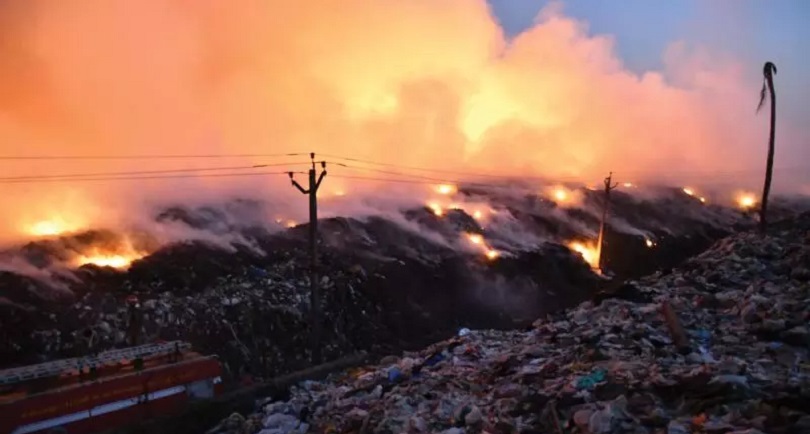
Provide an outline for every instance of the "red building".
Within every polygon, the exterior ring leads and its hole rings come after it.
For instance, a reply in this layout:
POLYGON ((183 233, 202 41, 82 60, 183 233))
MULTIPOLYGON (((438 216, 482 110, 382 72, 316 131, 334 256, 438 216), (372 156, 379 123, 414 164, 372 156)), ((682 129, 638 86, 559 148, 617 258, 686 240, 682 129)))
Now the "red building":
POLYGON ((203 356, 190 350, 190 345, 182 342, 168 342, 109 351, 92 357, 68 359, 0 371, 0 434, 18 434, 55 432, 74 434, 89 434, 125 426, 134 422, 158 416, 168 415, 182 410, 189 401, 214 397, 222 392, 221 365, 215 357, 203 356))

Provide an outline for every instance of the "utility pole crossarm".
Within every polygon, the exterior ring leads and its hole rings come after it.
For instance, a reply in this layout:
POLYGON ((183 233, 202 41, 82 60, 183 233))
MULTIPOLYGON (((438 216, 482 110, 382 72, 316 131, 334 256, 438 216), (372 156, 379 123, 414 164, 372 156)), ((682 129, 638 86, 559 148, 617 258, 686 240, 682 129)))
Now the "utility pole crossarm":
POLYGON ((303 188, 293 177, 293 173, 289 171, 289 175, 292 185, 295 187, 303 194, 308 194, 311 192, 308 190, 303 188))
POLYGON ((325 170, 319 175, 319 178, 316 183, 315 186, 316 191, 319 187, 323 179, 327 173, 325 170))

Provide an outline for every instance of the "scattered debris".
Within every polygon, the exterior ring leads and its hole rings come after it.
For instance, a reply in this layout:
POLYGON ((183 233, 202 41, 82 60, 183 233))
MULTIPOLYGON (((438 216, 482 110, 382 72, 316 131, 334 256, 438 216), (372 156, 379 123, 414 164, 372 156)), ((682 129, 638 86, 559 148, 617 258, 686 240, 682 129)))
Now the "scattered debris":
MULTIPOLYGON (((805 432, 810 424, 810 348, 806 339, 810 308, 810 284, 791 277, 790 269, 805 265, 810 253, 810 215, 805 215, 794 228, 763 237, 748 232, 727 238, 670 273, 643 278, 632 285, 650 301, 607 298, 598 303, 586 302, 573 309, 538 320, 528 331, 472 330, 419 351, 386 358, 385 363, 333 375, 323 382, 303 382, 291 389, 291 399, 263 406, 260 417, 308 424, 312 432, 380 432, 508 433, 565 432, 599 433, 758 433, 805 432), (309 409, 307 421, 294 420, 303 408, 309 409), (673 328, 674 312, 679 323, 673 328)), ((293 433, 297 431, 279 429, 266 424, 263 432, 293 433)))

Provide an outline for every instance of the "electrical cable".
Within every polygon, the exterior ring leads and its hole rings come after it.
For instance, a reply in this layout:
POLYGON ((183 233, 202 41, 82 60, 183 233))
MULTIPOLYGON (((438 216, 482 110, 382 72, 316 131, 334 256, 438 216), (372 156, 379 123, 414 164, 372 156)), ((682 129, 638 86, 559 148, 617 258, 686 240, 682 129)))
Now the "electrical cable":
POLYGON ((312 164, 309 162, 292 162, 290 163, 281 163, 263 164, 248 166, 215 167, 197 168, 171 169, 144 171, 110 172, 79 174, 49 175, 38 175, 7 177, 0 177, 0 181, 59 179, 67 180, 73 178, 105 177, 114 176, 146 175, 191 172, 199 172, 229 170, 248 170, 260 168, 274 167, 290 165, 297 165, 312 164))
POLYGON ((218 158, 271 158, 297 156, 308 156, 310 153, 280 153, 278 154, 203 154, 169 155, 158 154, 148 155, 95 155, 73 156, 24 156, 0 155, 0 160, 8 160, 12 161, 17 160, 124 160, 147 159, 179 159, 218 158))
POLYGON ((132 176, 110 177, 79 178, 61 179, 45 179, 23 180, 0 181, 0 184, 28 184, 35 183, 62 182, 66 181, 71 182, 102 181, 131 180, 144 180, 167 179, 196 178, 240 177, 251 176, 286 175, 290 173, 299 174, 305 174, 305 172, 299 171, 284 171, 282 172, 265 172, 243 173, 207 174, 193 175, 177 175, 155 176, 132 176))

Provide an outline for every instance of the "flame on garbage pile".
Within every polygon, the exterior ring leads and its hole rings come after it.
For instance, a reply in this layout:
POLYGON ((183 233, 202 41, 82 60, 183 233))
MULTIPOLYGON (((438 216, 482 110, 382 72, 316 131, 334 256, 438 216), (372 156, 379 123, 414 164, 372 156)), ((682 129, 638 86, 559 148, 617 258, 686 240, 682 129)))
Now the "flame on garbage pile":
POLYGON ((473 218, 477 220, 481 220, 483 218, 483 214, 480 210, 476 210, 473 214, 473 218))
POLYGON ((598 268, 598 250, 595 244, 588 242, 588 243, 577 241, 573 241, 568 244, 569 249, 580 254, 587 263, 593 268, 598 268))
MULTIPOLYGON (((235 2, 227 8, 214 1, 155 6, 149 2, 84 2, 68 8, 60 2, 16 2, 13 8, 0 8, 3 37, 20 42, 2 52, 14 67, 4 68, 0 126, 0 141, 11 148, 36 141, 40 155, 161 154, 161 143, 173 143, 172 154, 252 154, 268 148, 274 154, 307 151, 306 142, 327 148, 319 151, 342 157, 363 157, 375 162, 514 176, 542 175, 551 179, 601 180, 607 169, 619 172, 640 169, 634 181, 649 184, 662 172, 691 168, 696 173, 743 169, 759 158, 756 125, 739 124, 751 114, 747 102, 749 83, 736 72, 736 62, 707 61, 687 46, 673 44, 661 69, 637 74, 625 65, 610 36, 589 31, 587 23, 565 13, 559 2, 550 2, 534 22, 518 35, 508 36, 485 1, 417 2, 341 2, 341 13, 333 14, 334 2, 235 2), (606 104, 591 104, 582 94, 592 95, 606 104), (390 152, 407 141, 409 152, 390 152), (733 159, 723 158, 733 149, 740 153, 733 159), (118 151, 106 151, 113 141, 118 151)), ((193 191, 201 196, 248 185, 254 177, 188 181, 160 180, 131 183, 46 183, 36 193, 79 191, 93 204, 105 205, 97 218, 87 218, 92 228, 100 221, 117 221, 106 213, 132 212, 142 198, 185 198, 187 190, 172 183, 194 183, 193 191)), ((75 162, 87 167, 55 168, 54 174, 130 171, 136 162, 75 162)), ((28 195, 19 194, 5 206, 2 214, 30 207, 28 195)), ((449 193, 456 189, 444 179, 428 181, 449 193)), ((6 176, 28 175, 22 167, 6 176)), ((330 175, 323 186, 328 187, 336 178, 330 175)), ((167 161, 163 169, 181 166, 167 161)), ((49 167, 33 175, 51 174, 49 167)), ((699 181, 685 178, 681 185, 699 181)), ((248 158, 250 164, 267 162, 248 158)))
POLYGON ((38 238, 49 237, 54 237, 70 233, 76 232, 83 229, 83 225, 75 218, 67 218, 62 215, 36 221, 28 225, 24 225, 23 232, 29 235, 38 238))
POLYGON ((707 202, 706 198, 702 196, 697 196, 696 190, 690 187, 685 187, 683 188, 682 189, 683 193, 689 196, 694 197, 704 204, 707 202))
POLYGON ((554 192, 554 196, 555 200, 562 202, 566 201, 567 200, 569 196, 566 190, 565 190, 561 188, 557 188, 554 192))
POLYGON ((488 260, 495 260, 500 256, 500 252, 492 248, 486 243, 484 238, 482 234, 476 233, 467 233, 466 236, 469 241, 475 246, 481 248, 485 255, 488 260))
POLYGON ((427 204, 428 207, 436 216, 441 217, 444 215, 444 210, 441 205, 437 202, 431 202, 427 204))
POLYGON ((109 267, 119 269, 126 269, 135 261, 147 256, 147 252, 140 251, 133 247, 130 241, 116 247, 94 247, 87 251, 83 252, 71 261, 71 265, 78 267, 86 265, 95 265, 101 267, 109 267))
POLYGON ((438 194, 445 195, 450 195, 454 194, 458 191, 456 186, 451 184, 443 184, 436 186, 435 190, 438 194))
POLYGON ((582 201, 582 195, 579 191, 560 185, 557 185, 546 188, 545 195, 547 198, 555 202, 558 206, 565 207, 570 207, 579 206, 582 201))
POLYGON ((36 237, 41 237, 58 236, 69 231, 63 222, 59 221, 49 220, 47 221, 40 221, 30 226, 27 230, 28 233, 36 237))
POLYGON ((654 241, 649 238, 645 238, 645 243, 648 248, 651 248, 655 246, 656 244, 654 241))
POLYGON ((137 255, 130 256, 113 254, 111 255, 107 254, 85 256, 83 255, 76 259, 75 266, 94 265, 101 267, 108 267, 120 269, 128 268, 131 263, 143 256, 137 255))
POLYGON ((753 208, 753 207, 757 205, 758 201, 755 195, 751 193, 740 193, 736 198, 736 202, 739 208, 743 210, 749 210, 753 208))

